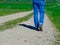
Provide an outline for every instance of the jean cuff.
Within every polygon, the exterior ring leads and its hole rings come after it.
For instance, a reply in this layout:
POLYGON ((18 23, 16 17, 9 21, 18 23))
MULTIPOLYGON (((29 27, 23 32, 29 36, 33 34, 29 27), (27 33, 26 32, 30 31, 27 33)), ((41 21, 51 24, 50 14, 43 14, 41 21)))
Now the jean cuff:
POLYGON ((43 26, 43 23, 39 23, 39 26, 43 26))

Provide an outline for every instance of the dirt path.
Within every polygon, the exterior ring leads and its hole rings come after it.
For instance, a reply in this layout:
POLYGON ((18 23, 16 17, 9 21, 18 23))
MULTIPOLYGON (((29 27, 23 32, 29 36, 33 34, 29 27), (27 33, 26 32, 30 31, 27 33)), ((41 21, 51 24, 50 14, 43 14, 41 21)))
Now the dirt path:
POLYGON ((0 24, 3 23, 4 23, 11 20, 19 18, 27 15, 31 13, 33 11, 27 11, 29 12, 24 12, 13 14, 12 14, 5 16, 1 16, 0 19, 0 24))
POLYGON ((54 37, 55 33, 55 28, 53 27, 51 23, 47 17, 48 16, 45 16, 45 20, 43 28, 43 31, 42 32, 38 31, 35 31, 34 28, 32 28, 34 25, 33 21, 33 17, 27 21, 23 22, 15 27, 14 28, 3 31, 0 32, 0 45, 53 45, 53 43, 55 39, 54 37))

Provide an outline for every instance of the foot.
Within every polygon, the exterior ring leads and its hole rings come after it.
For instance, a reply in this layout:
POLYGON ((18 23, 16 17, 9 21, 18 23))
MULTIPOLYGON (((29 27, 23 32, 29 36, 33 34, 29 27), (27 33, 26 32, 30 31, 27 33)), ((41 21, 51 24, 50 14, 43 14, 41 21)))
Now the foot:
POLYGON ((36 32, 38 29, 39 28, 36 28, 36 32))
POLYGON ((41 24, 39 27, 39 31, 43 31, 42 26, 41 24))

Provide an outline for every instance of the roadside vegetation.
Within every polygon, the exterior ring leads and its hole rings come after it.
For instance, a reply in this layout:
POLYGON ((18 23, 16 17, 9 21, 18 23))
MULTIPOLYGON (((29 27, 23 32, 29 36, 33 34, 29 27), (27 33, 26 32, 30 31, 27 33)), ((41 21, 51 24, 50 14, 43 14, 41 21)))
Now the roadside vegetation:
POLYGON ((55 40, 54 45, 60 45, 60 34, 59 32, 56 36, 56 42, 55 40))
POLYGON ((12 1, 7 0, 3 1, 5 0, 1 1, 0 2, 0 16, 4 16, 10 14, 20 12, 28 11, 32 10, 32 2, 30 2, 32 1, 28 2, 24 0, 22 1, 23 0, 17 1, 19 0, 15 1, 11 0, 12 1))
POLYGON ((59 32, 60 30, 60 5, 57 4, 59 3, 55 3, 51 2, 51 4, 47 3, 46 7, 46 11, 47 15, 51 20, 55 26, 58 30, 59 32))

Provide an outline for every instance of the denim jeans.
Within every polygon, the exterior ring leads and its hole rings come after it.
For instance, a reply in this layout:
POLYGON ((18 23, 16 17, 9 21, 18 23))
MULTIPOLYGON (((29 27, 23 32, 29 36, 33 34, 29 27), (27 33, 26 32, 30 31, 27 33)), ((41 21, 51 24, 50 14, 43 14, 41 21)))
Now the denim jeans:
POLYGON ((43 25, 44 21, 44 12, 45 2, 44 1, 40 1, 36 3, 33 3, 34 13, 34 23, 36 28, 40 27, 39 26, 39 25, 43 25), (38 14, 39 11, 39 15, 38 14), (39 18, 37 17, 39 16, 39 18))

